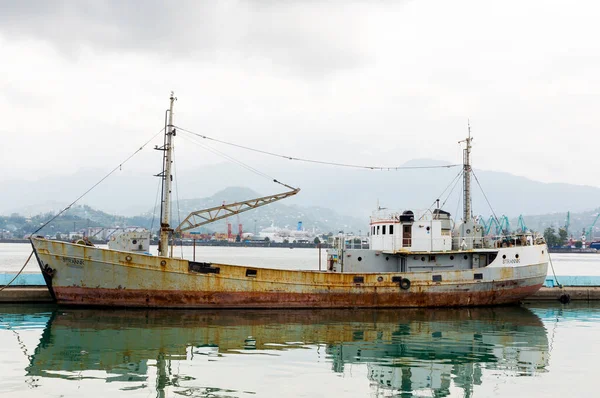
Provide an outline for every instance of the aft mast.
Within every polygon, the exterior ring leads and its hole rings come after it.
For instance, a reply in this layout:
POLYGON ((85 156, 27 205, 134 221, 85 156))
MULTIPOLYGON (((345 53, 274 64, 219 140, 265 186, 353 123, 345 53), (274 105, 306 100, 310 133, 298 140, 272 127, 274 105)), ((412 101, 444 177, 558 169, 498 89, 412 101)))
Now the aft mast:
POLYGON ((463 183, 464 187, 463 198, 463 222, 466 223, 471 220, 471 191, 470 187, 471 183, 471 172, 470 157, 472 137, 471 138, 470 122, 468 122, 468 137, 464 140, 458 142, 466 142, 466 147, 463 151, 463 183))
POLYGON ((168 111, 168 122, 165 131, 165 142, 163 148, 156 148, 164 150, 163 163, 163 170, 160 175, 163 180, 162 190, 161 217, 160 240, 158 250, 160 256, 168 256, 168 251, 169 235, 173 230, 170 226, 170 211, 171 201, 172 179, 171 171, 172 159, 172 141, 175 134, 175 129, 173 123, 173 108, 176 98, 171 91, 170 102, 170 107, 168 111))

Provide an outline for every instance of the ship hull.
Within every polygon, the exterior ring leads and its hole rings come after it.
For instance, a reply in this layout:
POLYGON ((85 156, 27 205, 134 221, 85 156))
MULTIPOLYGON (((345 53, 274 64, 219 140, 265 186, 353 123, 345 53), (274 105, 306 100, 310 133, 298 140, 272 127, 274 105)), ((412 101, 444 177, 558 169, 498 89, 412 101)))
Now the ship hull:
POLYGON ((198 263, 180 259, 152 256, 33 238, 32 244, 49 289, 58 304, 67 305, 169 308, 380 308, 478 306, 513 304, 536 292, 543 284, 547 270, 545 245, 518 248, 522 261, 518 264, 501 265, 493 263, 484 268, 466 270, 431 272, 412 272, 342 273, 271 269, 235 265, 198 263), (398 278, 411 280, 409 288, 401 288, 398 278), (432 275, 441 276, 441 280, 432 281, 432 275))

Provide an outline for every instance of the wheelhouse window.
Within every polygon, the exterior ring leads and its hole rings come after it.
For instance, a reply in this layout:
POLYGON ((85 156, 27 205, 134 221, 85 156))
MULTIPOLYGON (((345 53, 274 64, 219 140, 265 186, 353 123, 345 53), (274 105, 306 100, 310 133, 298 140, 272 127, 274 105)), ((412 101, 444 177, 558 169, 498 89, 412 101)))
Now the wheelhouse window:
POLYGON ((389 234, 393 234, 394 232, 394 227, 395 226, 391 225, 389 227, 389 234))
POLYGON ((382 235, 385 235, 386 233, 386 225, 383 225, 382 228, 382 235))
POLYGON ((378 224, 377 229, 377 235, 381 234, 380 233, 380 227, 378 224))

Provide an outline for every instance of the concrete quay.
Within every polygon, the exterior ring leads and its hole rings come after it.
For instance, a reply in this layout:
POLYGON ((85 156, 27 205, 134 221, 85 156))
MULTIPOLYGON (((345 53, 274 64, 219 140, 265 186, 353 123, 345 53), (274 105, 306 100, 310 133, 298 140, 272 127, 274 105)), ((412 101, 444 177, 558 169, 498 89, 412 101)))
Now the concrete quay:
MULTIPOLYGON (((571 301, 600 301, 600 286, 566 286, 561 288, 557 287, 543 287, 535 294, 523 300, 524 303, 545 301, 550 302, 552 301, 565 303, 571 301)), ((0 303, 47 303, 53 301, 51 296, 46 286, 9 286, 0 292, 0 303)))
POLYGON ((0 303, 45 303, 52 302, 53 300, 46 286, 9 286, 0 292, 0 303))

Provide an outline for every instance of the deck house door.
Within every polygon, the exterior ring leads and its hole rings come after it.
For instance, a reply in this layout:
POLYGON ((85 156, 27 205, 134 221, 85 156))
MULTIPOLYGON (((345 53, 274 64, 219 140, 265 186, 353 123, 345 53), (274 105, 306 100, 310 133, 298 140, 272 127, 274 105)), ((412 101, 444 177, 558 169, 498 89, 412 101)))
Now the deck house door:
POLYGON ((410 247, 411 245, 411 225, 403 225, 403 247, 410 247))

